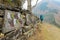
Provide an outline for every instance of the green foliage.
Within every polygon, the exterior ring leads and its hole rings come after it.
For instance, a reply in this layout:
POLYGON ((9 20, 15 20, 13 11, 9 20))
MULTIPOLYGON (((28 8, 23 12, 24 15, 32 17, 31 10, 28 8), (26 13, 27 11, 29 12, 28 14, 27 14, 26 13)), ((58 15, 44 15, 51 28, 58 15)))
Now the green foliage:
POLYGON ((8 3, 12 6, 14 6, 11 0, 7 0, 8 3))
POLYGON ((15 0, 12 2, 11 0, 7 0, 10 5, 13 6, 13 2, 14 4, 15 5, 20 6, 21 5, 21 1, 19 0, 15 0))

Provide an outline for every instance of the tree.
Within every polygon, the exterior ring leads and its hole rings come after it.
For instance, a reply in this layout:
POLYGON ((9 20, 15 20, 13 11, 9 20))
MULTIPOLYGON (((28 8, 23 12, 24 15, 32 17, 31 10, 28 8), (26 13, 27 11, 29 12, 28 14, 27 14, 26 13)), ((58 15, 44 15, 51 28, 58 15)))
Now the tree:
POLYGON ((31 11, 32 11, 32 10, 37 4, 38 0, 36 2, 36 3, 32 8, 31 5, 31 0, 27 0, 28 4, 28 10, 31 11))
POLYGON ((28 4, 28 10, 31 11, 31 0, 27 0, 28 4))

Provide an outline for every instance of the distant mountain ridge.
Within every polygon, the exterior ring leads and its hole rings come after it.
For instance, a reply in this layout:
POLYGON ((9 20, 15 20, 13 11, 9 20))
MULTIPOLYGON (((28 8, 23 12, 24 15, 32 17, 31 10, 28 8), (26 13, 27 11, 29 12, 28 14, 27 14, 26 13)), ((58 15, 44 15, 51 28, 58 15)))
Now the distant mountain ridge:
POLYGON ((38 5, 34 8, 33 8, 32 12, 37 16, 39 17, 41 13, 42 14, 43 14, 45 18, 44 21, 52 24, 55 24, 55 19, 54 14, 56 14, 60 12, 60 1, 58 0, 48 0, 50 1, 46 0, 42 0, 42 2, 38 3, 38 5))

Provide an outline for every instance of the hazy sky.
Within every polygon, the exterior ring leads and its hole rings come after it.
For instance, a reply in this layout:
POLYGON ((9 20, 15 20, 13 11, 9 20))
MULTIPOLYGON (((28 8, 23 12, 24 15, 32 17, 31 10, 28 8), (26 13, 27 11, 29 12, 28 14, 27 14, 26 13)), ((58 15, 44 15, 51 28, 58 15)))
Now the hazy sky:
MULTIPOLYGON (((27 2, 26 0, 23 6, 23 9, 27 9, 27 4, 28 6, 27 2)), ((35 5, 37 0, 32 0, 31 4, 32 4, 33 7, 35 5)), ((38 0, 38 3, 42 1, 43 0, 38 0)))

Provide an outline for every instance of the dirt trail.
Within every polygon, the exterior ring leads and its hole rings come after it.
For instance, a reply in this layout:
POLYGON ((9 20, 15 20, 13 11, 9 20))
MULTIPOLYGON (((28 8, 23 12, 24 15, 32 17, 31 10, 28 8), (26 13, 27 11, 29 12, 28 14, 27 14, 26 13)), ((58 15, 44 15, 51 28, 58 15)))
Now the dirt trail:
POLYGON ((44 23, 42 24, 39 23, 38 25, 40 29, 38 29, 36 30, 36 34, 35 34, 29 38, 27 39, 30 40, 60 40, 60 29, 57 27, 56 26, 44 23), (41 32, 40 30, 41 28, 41 32))

